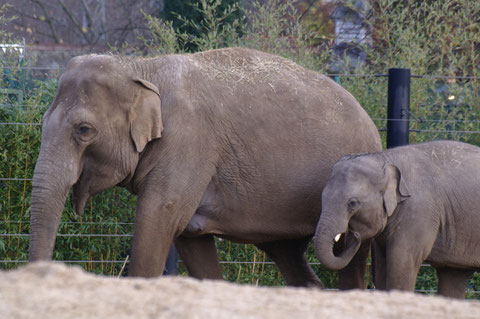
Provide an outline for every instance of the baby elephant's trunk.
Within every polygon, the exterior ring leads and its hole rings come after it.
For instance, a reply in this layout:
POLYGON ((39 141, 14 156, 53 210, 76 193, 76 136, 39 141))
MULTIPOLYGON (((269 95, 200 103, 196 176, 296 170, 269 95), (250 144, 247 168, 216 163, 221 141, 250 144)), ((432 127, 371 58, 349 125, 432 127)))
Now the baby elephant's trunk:
POLYGON ((339 227, 338 223, 331 222, 328 217, 321 217, 317 227, 314 244, 315 244, 315 253, 320 262, 326 267, 331 270, 339 270, 345 268, 349 263, 358 250, 361 244, 361 239, 359 234, 355 232, 345 231, 349 227, 345 224, 344 227, 339 227), (334 247, 335 243, 341 241, 342 241, 343 250, 336 256, 334 252, 334 247))

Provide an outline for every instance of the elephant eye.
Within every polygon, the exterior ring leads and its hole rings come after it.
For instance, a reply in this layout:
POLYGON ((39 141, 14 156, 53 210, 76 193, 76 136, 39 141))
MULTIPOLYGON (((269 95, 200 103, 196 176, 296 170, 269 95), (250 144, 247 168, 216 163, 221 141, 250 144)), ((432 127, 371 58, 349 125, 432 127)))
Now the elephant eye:
POLYGON ((359 208, 360 204, 360 202, 355 198, 353 198, 349 200, 347 204, 347 208, 351 211, 353 211, 359 208))
POLYGON ((80 128, 79 126, 78 133, 82 135, 83 135, 88 133, 90 129, 90 127, 86 126, 81 126, 80 128))
POLYGON ((87 142, 93 138, 97 135, 97 132, 95 128, 87 124, 81 124, 76 127, 76 134, 79 139, 84 142, 87 142))

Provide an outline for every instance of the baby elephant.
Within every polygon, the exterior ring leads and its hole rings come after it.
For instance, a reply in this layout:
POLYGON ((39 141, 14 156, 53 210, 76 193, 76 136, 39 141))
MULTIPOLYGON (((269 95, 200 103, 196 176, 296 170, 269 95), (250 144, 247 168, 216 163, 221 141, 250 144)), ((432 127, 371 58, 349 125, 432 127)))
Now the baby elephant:
POLYGON ((322 211, 315 235, 315 252, 319 260, 328 268, 337 270, 346 266, 363 241, 374 239, 374 256, 375 284, 377 288, 385 290, 396 289, 413 291, 419 267, 426 260, 436 269, 439 282, 439 293, 448 297, 464 298, 466 285, 473 273, 480 270, 480 148, 468 144, 451 141, 437 141, 391 149, 378 153, 347 156, 339 160, 335 165, 322 195, 322 211), (341 252, 335 247, 340 238, 345 242, 344 248, 341 252))

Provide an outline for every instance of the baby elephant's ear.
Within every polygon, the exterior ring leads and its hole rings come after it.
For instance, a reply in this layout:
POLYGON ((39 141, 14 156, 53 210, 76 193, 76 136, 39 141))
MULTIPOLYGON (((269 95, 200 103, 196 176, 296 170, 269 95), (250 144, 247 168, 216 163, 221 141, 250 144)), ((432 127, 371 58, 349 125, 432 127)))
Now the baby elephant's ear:
POLYGON ((386 187, 384 191, 383 197, 384 207, 386 211, 388 216, 391 216, 399 203, 403 201, 410 196, 409 191, 407 185, 404 180, 400 171, 395 165, 389 164, 384 165, 384 173, 387 178, 387 182, 386 187))
POLYGON ((130 135, 134 142, 136 149, 139 153, 143 151, 147 143, 156 138, 160 138, 163 128, 161 109, 161 103, 158 88, 152 83, 142 79, 134 78, 134 83, 138 88, 135 101, 130 113, 130 135))

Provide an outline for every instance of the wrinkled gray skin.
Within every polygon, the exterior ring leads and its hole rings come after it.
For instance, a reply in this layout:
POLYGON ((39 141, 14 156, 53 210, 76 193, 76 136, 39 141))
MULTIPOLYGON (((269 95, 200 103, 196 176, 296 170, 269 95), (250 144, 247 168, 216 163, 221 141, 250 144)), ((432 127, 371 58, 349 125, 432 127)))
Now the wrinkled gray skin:
POLYGON ((375 286, 385 290, 397 289, 413 291, 419 267, 426 260, 436 269, 439 280, 439 294, 463 299, 467 282, 474 272, 480 270, 480 166, 480 148, 464 143, 449 141, 438 141, 390 149, 380 153, 344 157, 335 164, 323 194, 322 213, 316 230, 315 251, 318 258, 326 267, 337 270, 348 264, 349 258, 356 250, 361 241, 374 239, 375 286), (335 255, 332 248, 337 233, 347 233, 346 247, 335 255))
MULTIPOLYGON (((351 95, 327 77, 304 69, 286 59, 251 50, 236 48, 210 51, 191 55, 172 55, 149 59, 129 59, 110 56, 80 56, 71 60, 60 80, 57 96, 44 117, 41 148, 34 174, 31 215, 30 261, 51 259, 60 218, 69 189, 73 187, 75 212, 82 213, 88 197, 117 184, 138 195, 135 226, 131 254, 130 275, 152 277, 162 273, 170 245, 174 241, 191 275, 200 278, 223 278, 217 258, 213 235, 240 242, 256 244, 275 261, 289 285, 322 285, 307 263, 304 252, 314 232, 320 211, 321 193, 333 165, 338 158, 349 153, 381 150, 379 135, 371 119, 351 95)), ((368 250, 367 246, 347 271, 343 288, 363 286, 362 272, 368 250)))

